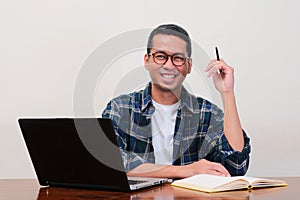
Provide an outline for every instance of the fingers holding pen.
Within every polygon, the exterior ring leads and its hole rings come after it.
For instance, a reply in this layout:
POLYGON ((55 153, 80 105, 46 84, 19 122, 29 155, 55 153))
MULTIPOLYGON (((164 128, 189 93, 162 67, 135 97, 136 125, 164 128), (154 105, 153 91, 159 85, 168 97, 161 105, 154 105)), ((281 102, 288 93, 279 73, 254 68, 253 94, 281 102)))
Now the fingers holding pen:
POLYGON ((221 71, 223 67, 223 63, 222 65, 221 61, 219 61, 216 59, 211 59, 209 63, 208 64, 207 69, 206 67, 205 72, 207 72, 207 76, 210 77, 214 75, 219 73, 220 69, 221 71))
POLYGON ((219 62, 217 59, 211 59, 209 63, 208 64, 207 69, 206 67, 205 72, 208 72, 207 76, 210 77, 216 74, 220 74, 220 72, 224 73, 226 74, 231 72, 232 70, 233 72, 233 68, 227 65, 223 59, 222 58, 219 62))

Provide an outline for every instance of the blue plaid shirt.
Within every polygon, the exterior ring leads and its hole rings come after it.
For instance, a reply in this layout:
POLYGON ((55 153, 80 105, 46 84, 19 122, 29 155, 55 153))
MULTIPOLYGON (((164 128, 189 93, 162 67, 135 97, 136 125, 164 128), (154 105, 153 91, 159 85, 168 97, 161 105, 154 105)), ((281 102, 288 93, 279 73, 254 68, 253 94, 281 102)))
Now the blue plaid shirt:
MULTIPOLYGON (((173 139, 173 165, 186 165, 202 159, 206 159, 210 161, 221 163, 229 171, 231 175, 244 175, 248 169, 249 161, 250 146, 249 139, 243 130, 245 144, 244 149, 240 152, 233 150, 226 138, 223 132, 223 124, 224 114, 217 106, 206 100, 189 94, 187 90, 183 87, 180 105, 176 116, 175 129, 173 139)), ((143 163, 155 163, 154 149, 152 143, 151 117, 155 110, 152 102, 151 93, 151 83, 149 83, 145 89, 141 91, 119 96, 108 103, 106 109, 102 112, 102 117, 111 118, 117 138, 124 162, 125 170, 128 171, 143 163)))

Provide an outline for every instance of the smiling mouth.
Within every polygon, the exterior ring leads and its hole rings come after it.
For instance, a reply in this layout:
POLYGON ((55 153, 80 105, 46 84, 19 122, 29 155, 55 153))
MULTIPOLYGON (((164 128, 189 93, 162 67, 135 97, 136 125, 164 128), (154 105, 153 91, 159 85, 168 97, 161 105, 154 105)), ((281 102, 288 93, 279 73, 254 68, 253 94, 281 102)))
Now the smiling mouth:
POLYGON ((176 75, 166 74, 162 74, 162 77, 168 79, 172 79, 176 77, 176 75))

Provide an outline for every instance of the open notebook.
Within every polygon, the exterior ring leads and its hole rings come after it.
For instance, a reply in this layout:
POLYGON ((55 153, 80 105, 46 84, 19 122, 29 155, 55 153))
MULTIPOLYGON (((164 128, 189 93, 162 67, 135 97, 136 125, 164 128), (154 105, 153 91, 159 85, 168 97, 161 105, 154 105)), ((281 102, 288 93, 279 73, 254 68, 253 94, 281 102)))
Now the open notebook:
POLYGON ((217 176, 204 174, 200 174, 188 178, 180 179, 182 180, 177 180, 172 183, 172 186, 176 186, 194 190, 196 190, 210 193, 215 192, 228 191, 232 190, 249 189, 261 188, 266 187, 285 186, 289 185, 283 180, 267 179, 262 178, 258 178, 243 176, 227 177, 217 176))

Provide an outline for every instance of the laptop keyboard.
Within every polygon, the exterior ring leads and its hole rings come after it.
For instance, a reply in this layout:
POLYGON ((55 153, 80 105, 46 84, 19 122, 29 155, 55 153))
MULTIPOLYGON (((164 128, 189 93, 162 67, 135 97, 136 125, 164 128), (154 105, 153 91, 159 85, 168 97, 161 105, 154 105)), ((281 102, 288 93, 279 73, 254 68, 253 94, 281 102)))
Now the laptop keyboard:
POLYGON ((129 184, 132 185, 143 183, 148 182, 144 180, 128 180, 129 184))

